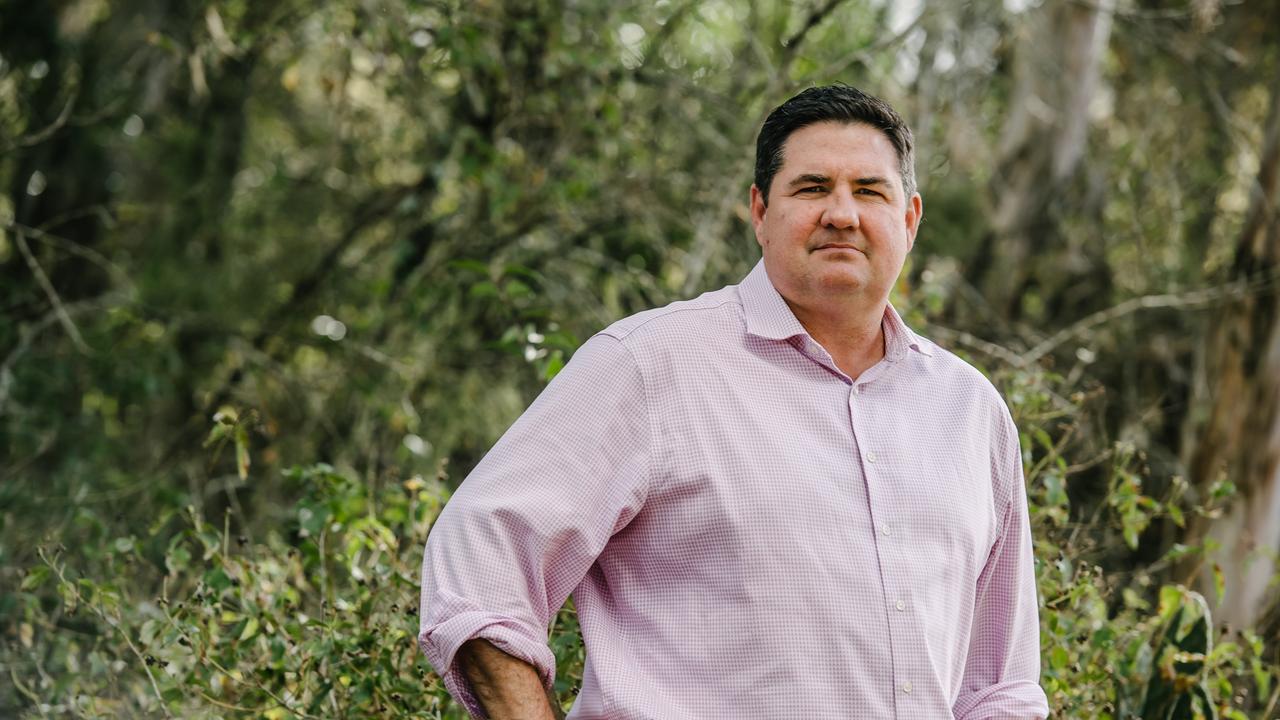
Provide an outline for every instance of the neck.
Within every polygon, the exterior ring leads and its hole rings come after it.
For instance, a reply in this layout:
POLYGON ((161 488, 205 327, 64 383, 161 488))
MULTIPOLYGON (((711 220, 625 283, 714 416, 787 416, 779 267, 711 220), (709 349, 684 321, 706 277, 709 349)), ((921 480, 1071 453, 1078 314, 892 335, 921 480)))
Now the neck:
POLYGON ((887 300, 868 307, 841 308, 837 310, 806 308, 787 301, 793 313, 808 333, 826 349, 839 369, 855 381, 861 374, 881 360, 885 354, 885 342, 882 324, 887 300))

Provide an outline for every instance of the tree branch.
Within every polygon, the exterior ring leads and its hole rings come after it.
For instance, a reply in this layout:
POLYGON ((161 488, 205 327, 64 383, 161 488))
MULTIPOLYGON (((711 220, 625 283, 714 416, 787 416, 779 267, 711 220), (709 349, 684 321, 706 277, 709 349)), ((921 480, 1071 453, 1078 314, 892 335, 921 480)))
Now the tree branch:
POLYGON ((1216 287, 1197 290, 1181 294, 1149 295, 1130 299, 1112 307, 1094 313, 1059 331, 1021 355, 1023 364, 1034 363, 1067 341, 1099 326, 1141 310, 1164 308, 1185 308, 1204 307, 1245 296, 1249 294, 1274 291, 1278 278, 1274 277, 1265 278, 1249 283, 1239 281, 1216 287))
POLYGON ((60 113, 50 125, 35 133, 17 138, 9 143, 4 150, 8 152, 18 148, 25 148, 34 146, 48 139, 67 124, 78 98, 78 91, 72 91, 60 113))
POLYGON ((48 298, 56 313, 58 320, 63 326, 75 346, 83 353, 88 353, 90 350, 70 316, 67 312, 59 296, 48 277, 31 251, 27 241, 27 233, 23 230, 14 226, 16 243, 38 283, 48 298))
POLYGON ((800 46, 809 32, 820 23, 845 0, 828 0, 825 4, 813 10, 802 27, 795 34, 783 41, 784 51, 784 61, 782 65, 783 70, 787 69, 797 53, 800 46))
MULTIPOLYGON (((249 339, 249 347, 255 351, 261 351, 269 339, 278 333, 280 327, 321 288, 330 275, 338 268, 341 257, 370 225, 387 217, 408 197, 415 194, 427 195, 435 191, 436 180, 428 174, 419 183, 396 187, 365 200, 353 211, 354 219, 339 238, 325 253, 311 271, 297 280, 290 295, 272 311, 259 332, 249 339)), ((227 402, 244 376, 243 369, 237 369, 218 387, 207 394, 207 398, 197 414, 188 420, 158 457, 156 466, 164 466, 170 462, 191 438, 203 431, 203 424, 214 409, 227 402)))
POLYGON ((913 21, 899 32, 870 45, 856 49, 823 68, 817 76, 821 78, 829 77, 841 73, 851 65, 857 62, 867 66, 875 54, 881 52, 901 43, 920 26, 923 20, 930 11, 926 6, 920 12, 913 21))
POLYGON ((1026 366, 1026 362, 1021 355, 1005 347, 980 338, 970 333, 929 323, 925 328, 927 335, 962 345, 1000 359, 1012 366, 1021 368, 1026 366))
MULTIPOLYGON (((13 380, 12 370, 19 359, 29 351, 32 343, 45 329, 60 321, 61 316, 58 310, 51 310, 31 326, 22 329, 18 343, 9 353, 0 365, 0 416, 4 415, 9 393, 13 380)), ((62 312, 69 318, 88 312, 108 307, 126 298, 125 294, 113 292, 95 299, 62 306, 62 312)))
MULTIPOLYGON (((29 239, 43 242, 82 258, 102 268, 122 287, 132 290, 134 285, 124 269, 101 253, 87 246, 48 232, 40 228, 29 227, 18 223, 5 223, 4 229, 23 235, 29 239)), ((104 211, 99 208, 80 213, 68 214, 64 217, 92 214, 104 211)))

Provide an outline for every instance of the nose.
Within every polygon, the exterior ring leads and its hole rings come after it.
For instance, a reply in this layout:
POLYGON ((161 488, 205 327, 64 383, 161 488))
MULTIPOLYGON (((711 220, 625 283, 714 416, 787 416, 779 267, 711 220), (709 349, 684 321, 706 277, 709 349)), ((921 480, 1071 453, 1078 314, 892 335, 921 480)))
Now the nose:
POLYGON ((821 221, 825 228, 840 230, 855 229, 858 225, 858 215, 856 205, 851 194, 846 192, 837 191, 829 194, 821 221))

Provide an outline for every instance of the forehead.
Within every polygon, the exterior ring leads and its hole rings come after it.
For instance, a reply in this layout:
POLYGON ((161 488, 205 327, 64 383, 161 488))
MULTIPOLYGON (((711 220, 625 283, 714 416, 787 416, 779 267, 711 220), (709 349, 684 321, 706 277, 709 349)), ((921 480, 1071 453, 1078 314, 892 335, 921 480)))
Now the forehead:
POLYGON ((864 176, 871 174, 895 178, 898 174, 898 160, 896 152, 888 137, 878 129, 863 123, 822 122, 797 129, 787 138, 783 146, 783 163, 779 174, 788 175, 819 173, 834 177, 849 174, 864 176))

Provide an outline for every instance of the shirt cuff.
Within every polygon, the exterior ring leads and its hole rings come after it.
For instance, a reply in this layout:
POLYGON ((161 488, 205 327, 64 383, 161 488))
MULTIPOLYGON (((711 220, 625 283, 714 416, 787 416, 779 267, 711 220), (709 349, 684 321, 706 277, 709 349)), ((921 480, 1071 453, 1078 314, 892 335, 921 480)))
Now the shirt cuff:
POLYGON ((553 688, 555 659, 545 640, 545 631, 540 631, 514 618, 467 608, 468 603, 462 598, 441 598, 440 604, 431 608, 432 619, 444 618, 432 624, 425 619, 418 637, 419 646, 442 679, 447 690, 473 717, 485 718, 485 714, 469 683, 454 662, 457 652, 465 642, 477 638, 487 640, 500 650, 533 666, 538 673, 545 689, 553 688))
POLYGON ((1049 710, 1046 697, 1041 686, 1034 682, 1026 681, 1016 681, 993 685, 964 696, 955 704, 954 713, 956 720, 1042 720, 1048 716, 1049 710))

